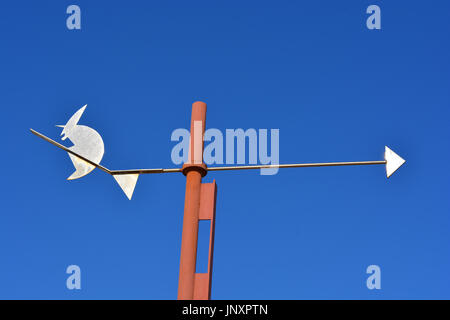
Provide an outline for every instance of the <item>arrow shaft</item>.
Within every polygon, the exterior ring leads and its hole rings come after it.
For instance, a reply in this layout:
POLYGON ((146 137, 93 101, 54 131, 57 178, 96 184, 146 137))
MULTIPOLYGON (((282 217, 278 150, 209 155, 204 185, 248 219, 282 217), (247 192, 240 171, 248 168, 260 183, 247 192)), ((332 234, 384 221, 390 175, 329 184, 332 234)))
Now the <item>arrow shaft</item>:
POLYGON ((312 167, 316 167, 337 166, 341 166, 364 165, 375 165, 386 164, 385 160, 381 161, 369 161, 347 162, 339 162, 317 163, 307 163, 291 164, 269 165, 262 165, 240 166, 236 166, 214 167, 210 167, 206 170, 211 171, 238 170, 260 169, 273 168, 289 168, 312 167))
MULTIPOLYGON (((261 169, 278 168, 295 168, 316 167, 339 166, 369 165, 382 165, 386 164, 386 160, 380 161, 369 161, 347 162, 338 162, 316 163, 283 164, 277 165, 261 165, 239 166, 208 167, 207 166, 207 171, 218 171, 241 170, 261 169)), ((113 174, 143 174, 166 173, 181 172, 181 169, 177 168, 166 169, 158 168, 156 169, 142 169, 120 170, 113 170, 109 173, 113 174)))
POLYGON ((77 157, 98 168, 107 173, 112 175, 133 174, 143 174, 162 173, 177 172, 181 172, 181 168, 162 169, 164 168, 150 169, 142 169, 120 170, 110 170, 107 168, 90 160, 75 152, 71 150, 63 145, 40 133, 30 128, 30 131, 35 135, 50 143, 59 148, 77 157))
MULTIPOLYGON (((346 162, 309 163, 290 164, 268 165, 260 165, 238 166, 208 167, 206 171, 217 171, 240 170, 262 169, 277 168, 291 168, 314 167, 341 166, 368 165, 384 165, 388 162, 385 160, 380 161, 368 161, 346 162)), ((32 129, 30 129, 32 133, 41 138, 63 150, 78 157, 83 160, 109 174, 113 175, 136 174, 147 174, 166 173, 181 172, 181 168, 173 168, 165 169, 161 168, 149 169, 114 170, 110 170, 74 152, 68 148, 32 129)))
POLYGON ((82 156, 66 147, 38 132, 32 129, 30 129, 31 132, 37 136, 52 144, 61 149, 73 155, 74 155, 90 164, 98 168, 107 173, 111 174, 111 171, 105 167, 90 160, 82 156))
POLYGON ((119 170, 112 170, 109 172, 113 175, 128 174, 149 174, 164 173, 181 172, 181 168, 174 168, 166 169, 160 168, 157 168, 153 169, 139 169, 119 170))

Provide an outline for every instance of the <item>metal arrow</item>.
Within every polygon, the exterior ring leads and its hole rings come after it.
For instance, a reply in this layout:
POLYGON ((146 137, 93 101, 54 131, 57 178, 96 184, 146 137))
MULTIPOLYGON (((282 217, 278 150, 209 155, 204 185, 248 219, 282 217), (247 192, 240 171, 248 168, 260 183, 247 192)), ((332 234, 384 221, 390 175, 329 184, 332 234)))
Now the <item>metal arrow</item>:
MULTIPOLYGON (((206 171, 245 170, 275 168, 298 168, 315 167, 338 166, 371 165, 385 165, 387 178, 388 178, 401 166, 405 163, 405 160, 399 156, 385 145, 385 160, 373 161, 338 162, 312 163, 285 164, 273 165, 254 165, 211 167, 206 167, 206 171)), ((130 200, 139 174, 145 174, 168 173, 178 172, 182 172, 182 168, 170 168, 166 169, 162 168, 144 169, 118 170, 111 170, 75 152, 44 135, 32 129, 30 129, 32 133, 59 148, 71 154, 109 174, 114 176, 114 177, 130 200)))

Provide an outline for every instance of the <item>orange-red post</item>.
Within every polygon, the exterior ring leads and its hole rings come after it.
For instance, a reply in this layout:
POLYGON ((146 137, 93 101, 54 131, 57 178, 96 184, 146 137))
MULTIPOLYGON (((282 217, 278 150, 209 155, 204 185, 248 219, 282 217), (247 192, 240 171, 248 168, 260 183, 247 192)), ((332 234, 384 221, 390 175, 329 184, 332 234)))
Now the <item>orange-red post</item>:
POLYGON ((178 293, 178 299, 187 300, 194 300, 195 278, 197 250, 198 231, 200 211, 201 193, 202 186, 201 181, 203 176, 206 175, 206 167, 203 161, 203 136, 205 128, 206 112, 206 104, 202 102, 195 102, 192 106, 190 141, 190 146, 188 158, 188 162, 183 165, 183 172, 186 176, 186 188, 181 248, 180 261, 180 267, 178 293))

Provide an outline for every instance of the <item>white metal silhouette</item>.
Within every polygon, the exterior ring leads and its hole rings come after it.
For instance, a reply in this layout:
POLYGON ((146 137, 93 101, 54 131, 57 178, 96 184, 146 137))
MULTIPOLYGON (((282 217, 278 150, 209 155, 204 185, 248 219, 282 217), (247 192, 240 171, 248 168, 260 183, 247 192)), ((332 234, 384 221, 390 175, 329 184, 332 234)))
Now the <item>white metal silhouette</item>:
MULTIPOLYGON (((57 147, 62 147, 67 151, 69 156, 72 161, 76 171, 66 179, 71 180, 80 178, 90 173, 95 167, 99 167, 104 154, 104 143, 102 138, 97 131, 87 126, 78 124, 79 121, 87 106, 86 104, 74 114, 65 125, 57 125, 58 127, 62 127, 61 138, 63 141, 68 138, 74 145, 68 148, 56 143, 57 147)), ((113 175, 115 179, 126 195, 131 200, 137 180, 139 174, 123 174, 121 175, 113 175)))
MULTIPOLYGON (((74 145, 68 148, 72 151, 98 164, 99 164, 104 154, 104 143, 99 133, 90 127, 78 124, 79 121, 87 105, 85 105, 74 114, 65 125, 56 125, 63 128, 61 135, 63 140, 68 138, 74 145)), ((68 180, 72 180, 80 178, 90 173, 95 167, 87 162, 74 155, 69 153, 69 156, 76 170, 72 175, 68 177, 68 180)))

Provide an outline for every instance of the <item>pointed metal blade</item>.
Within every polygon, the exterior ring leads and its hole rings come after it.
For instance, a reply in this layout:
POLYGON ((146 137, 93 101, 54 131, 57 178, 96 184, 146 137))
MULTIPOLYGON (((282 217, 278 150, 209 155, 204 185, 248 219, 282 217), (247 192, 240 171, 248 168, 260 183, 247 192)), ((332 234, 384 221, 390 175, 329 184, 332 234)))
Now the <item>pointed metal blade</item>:
POLYGON ((69 156, 72 161, 76 171, 72 173, 73 174, 66 179, 68 180, 72 180, 80 178, 86 175, 96 168, 92 165, 78 157, 69 153, 68 154, 69 156))
POLYGON ((137 181, 139 174, 121 174, 119 175, 113 175, 114 178, 122 189, 128 198, 130 200, 131 200, 137 181))
POLYGON ((400 166, 402 166, 405 162, 405 160, 399 156, 389 148, 385 145, 385 151, 386 169, 386 173, 388 179, 400 166))

